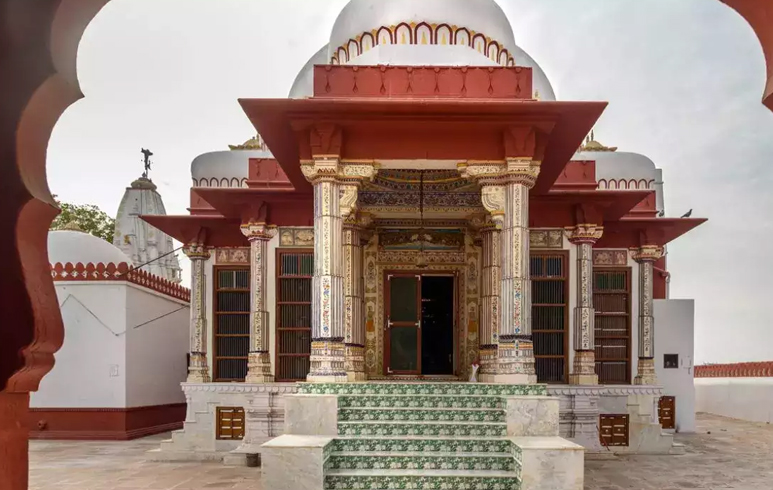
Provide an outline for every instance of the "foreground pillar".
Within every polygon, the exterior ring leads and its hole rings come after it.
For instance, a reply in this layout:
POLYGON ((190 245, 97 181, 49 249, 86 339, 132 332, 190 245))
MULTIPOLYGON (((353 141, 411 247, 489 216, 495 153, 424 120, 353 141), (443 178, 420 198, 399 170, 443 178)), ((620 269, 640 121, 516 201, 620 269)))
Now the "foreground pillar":
POLYGON ((501 267, 500 255, 501 251, 500 239, 501 231, 489 216, 480 232, 482 241, 481 292, 480 327, 480 381, 485 382, 493 382, 498 371, 498 342, 500 315, 501 267))
POLYGON ((663 251, 662 247, 651 245, 644 245, 637 249, 633 250, 633 258, 639 265, 639 308, 638 331, 639 337, 637 374, 634 380, 635 385, 656 385, 658 381, 656 376, 654 356, 654 331, 655 327, 653 313, 653 284, 654 262, 661 258, 663 251))
POLYGON ((363 243, 363 231, 361 227, 362 218, 353 213, 346 220, 344 226, 343 250, 345 271, 344 278, 344 284, 345 368, 348 381, 362 381, 366 380, 365 369, 365 335, 364 294, 363 257, 362 249, 363 243))
POLYGON ((269 347, 269 321, 267 309, 267 285, 268 243, 276 234, 276 227, 261 222, 255 223, 251 222, 241 226, 241 231, 248 239, 250 243, 250 305, 250 331, 248 361, 248 371, 245 379, 245 383, 267 383, 275 381, 271 370, 269 347))
POLYGON ((498 339, 496 383, 532 384, 537 382, 531 328, 531 289, 529 273, 529 245, 528 208, 529 190, 536 184, 541 163, 530 158, 508 158, 505 163, 472 163, 459 165, 462 175, 479 183, 482 188, 482 204, 491 214, 492 220, 501 228, 500 243, 501 271, 501 303, 498 339))
POLYGON ((191 291, 190 314, 190 356, 187 383, 206 383, 210 381, 210 377, 207 362, 207 334, 205 276, 204 271, 205 263, 210 258, 210 253, 203 243, 192 243, 183 248, 184 252, 191 262, 191 291))
POLYGON ((348 378, 345 366, 345 311, 346 305, 344 285, 344 239, 343 220, 354 212, 357 200, 358 188, 362 180, 372 178, 375 174, 375 165, 342 165, 337 157, 319 157, 310 162, 304 162, 301 168, 307 179, 312 183, 314 191, 314 273, 312 281, 312 344, 311 348, 309 382, 346 382, 348 378))
POLYGON ((603 227, 590 224, 580 224, 568 230, 569 234, 569 241, 577 247, 577 305, 574 310, 574 330, 573 334, 575 355, 572 370, 569 379, 569 384, 582 385, 598 385, 598 376, 595 371, 595 311, 593 307, 593 267, 592 256, 593 246, 603 234, 603 227))

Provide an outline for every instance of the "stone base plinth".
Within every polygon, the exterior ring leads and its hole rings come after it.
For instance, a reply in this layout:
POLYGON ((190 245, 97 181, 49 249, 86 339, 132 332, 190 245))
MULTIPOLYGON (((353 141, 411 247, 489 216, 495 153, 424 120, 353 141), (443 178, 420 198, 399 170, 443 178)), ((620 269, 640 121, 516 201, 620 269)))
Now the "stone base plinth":
POLYGON ((637 375, 634 380, 634 385, 657 385, 658 383, 655 368, 654 359, 648 358, 641 358, 638 360, 637 371, 637 375))
POLYGON ((514 446, 514 454, 516 465, 520 466, 521 490, 584 490, 584 447, 559 437, 518 437, 510 439, 514 446))
POLYGON ((285 434, 309 436, 328 436, 335 437, 338 433, 338 399, 336 395, 319 395, 297 394, 284 396, 285 416, 285 434))
POLYGON ((261 484, 264 488, 274 490, 320 490, 324 488, 324 462, 327 455, 326 447, 332 444, 333 438, 329 437, 289 435, 282 435, 262 445, 262 475, 261 484))
POLYGON ((268 352, 250 352, 248 355, 248 371, 245 379, 245 383, 259 384, 262 383, 270 383, 274 381, 274 377, 271 371, 270 356, 268 352))
POLYGON ((572 372, 569 377, 569 384, 576 385, 598 385, 598 377, 595 372, 595 353, 592 351, 577 351, 575 354, 572 372))
POLYGON ((507 435, 513 437, 531 436, 550 437, 557 437, 559 433, 559 400, 553 397, 545 396, 519 396, 506 398, 506 411, 507 435))
POLYGON ((501 384, 507 384, 522 385, 535 384, 537 383, 537 379, 536 375, 532 374, 497 374, 493 375, 490 375, 492 378, 491 382, 501 384))
POLYGON ((310 372, 307 377, 307 382, 312 383, 336 383, 347 382, 348 378, 345 366, 345 345, 341 342, 334 339, 314 340, 311 345, 310 366, 310 372))
POLYGON ((190 353, 190 363, 188 369, 187 383, 208 383, 210 380, 209 371, 207 363, 206 354, 204 353, 190 353))
POLYGON ((598 385, 598 376, 594 374, 569 374, 569 385, 575 385, 594 386, 598 385))

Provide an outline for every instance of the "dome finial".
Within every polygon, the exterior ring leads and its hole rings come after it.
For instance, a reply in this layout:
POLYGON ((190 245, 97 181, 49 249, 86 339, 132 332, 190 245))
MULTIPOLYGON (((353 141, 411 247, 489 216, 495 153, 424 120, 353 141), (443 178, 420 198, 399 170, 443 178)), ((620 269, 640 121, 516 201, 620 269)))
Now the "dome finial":
POLYGON ((595 134, 593 128, 588 136, 586 136, 585 143, 579 149, 580 152, 613 152, 617 151, 618 147, 608 147, 602 144, 595 140, 595 134))
POLYGON ((247 150, 268 151, 267 146, 258 132, 256 135, 248 140, 244 143, 240 145, 229 145, 229 149, 233 151, 236 150, 247 150))
POLYGON ((74 221, 70 221, 60 228, 61 230, 74 231, 85 233, 83 229, 79 226, 77 222, 73 220, 74 221))

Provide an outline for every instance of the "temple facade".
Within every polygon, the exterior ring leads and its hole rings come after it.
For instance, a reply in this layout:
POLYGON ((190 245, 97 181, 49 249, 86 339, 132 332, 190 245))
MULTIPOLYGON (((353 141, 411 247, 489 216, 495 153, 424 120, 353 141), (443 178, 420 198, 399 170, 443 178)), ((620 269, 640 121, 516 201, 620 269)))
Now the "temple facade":
POLYGON ((189 407, 184 429, 162 445, 160 459, 226 458, 261 452, 258 445, 283 433, 285 396, 299 391, 298 383, 429 382, 477 381, 499 385, 541 385, 560 402, 560 434, 592 451, 677 453, 668 431, 681 407, 684 430, 692 428, 692 391, 691 375, 693 302, 669 299, 666 245, 706 220, 697 218, 670 218, 665 211, 663 174, 649 158, 602 145, 591 132, 607 103, 558 101, 545 73, 517 44, 504 14, 493 1, 352 1, 345 7, 334 26, 330 40, 301 70, 287 99, 244 99, 239 102, 260 135, 229 150, 205 154, 193 160, 190 214, 182 216, 146 216, 144 220, 183 243, 192 265, 189 380, 182 385, 189 407), (656 340, 666 325, 665 345, 656 340))

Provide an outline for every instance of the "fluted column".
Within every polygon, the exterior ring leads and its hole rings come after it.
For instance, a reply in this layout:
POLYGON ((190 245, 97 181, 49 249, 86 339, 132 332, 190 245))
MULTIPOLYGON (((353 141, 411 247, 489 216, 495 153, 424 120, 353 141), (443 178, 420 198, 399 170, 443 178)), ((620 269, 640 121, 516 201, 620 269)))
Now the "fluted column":
POLYGON ((655 354, 654 344, 655 326, 653 311, 653 286, 654 262, 661 258, 663 253, 662 247, 651 245, 644 245, 632 251, 633 258, 639 265, 639 307, 638 330, 638 359, 637 374, 634 380, 635 385, 657 385, 657 380, 654 358, 655 354))
POLYGON ((312 281, 312 344, 311 348, 309 382, 346 382, 348 378, 345 366, 346 302, 344 291, 345 258, 344 253, 344 220, 355 210, 359 186, 362 181, 375 176, 375 167, 371 165, 342 165, 337 157, 325 157, 302 163, 302 171, 314 188, 314 273, 312 281))
POLYGON ((576 246, 577 254, 577 305, 574 310, 573 346, 575 351, 573 367, 569 379, 570 384, 585 385, 598 385, 598 376, 595 371, 595 311, 593 305, 593 265, 592 256, 593 246, 603 234, 603 227, 592 224, 581 224, 567 230, 570 242, 576 246))
POLYGON ((275 381, 271 370, 269 347, 269 319, 267 309, 268 243, 276 234, 276 227, 260 222, 251 222, 241 226, 241 231, 248 239, 250 243, 250 331, 248 361, 248 371, 245 379, 245 383, 266 383, 275 381))
POLYGON ((206 383, 210 381, 209 371, 207 361, 207 330, 206 307, 206 286, 204 270, 205 264, 211 255, 209 251, 202 243, 192 243, 183 248, 184 252, 191 262, 191 291, 190 314, 190 350, 187 383, 206 383))
POLYGON ((500 315, 501 267, 501 249, 500 240, 501 230, 497 228, 494 222, 488 217, 484 226, 479 232, 482 240, 481 293, 480 324, 480 381, 485 382, 493 382, 498 371, 498 363, 497 358, 500 315))
POLYGON ((460 168, 462 175, 478 182, 482 188, 482 202, 485 209, 491 213, 492 219, 500 229, 501 289, 500 319, 498 339, 496 382, 519 384, 532 384, 537 382, 531 328, 531 288, 529 272, 529 250, 528 203, 529 191, 535 184, 539 174, 540 162, 526 158, 508 158, 505 163, 461 164, 460 168))
POLYGON ((351 214, 344 223, 343 251, 345 268, 344 281, 344 293, 345 303, 344 307, 345 343, 345 367, 348 381, 362 381, 366 380, 365 369, 365 335, 364 294, 363 257, 362 247, 363 243, 363 231, 361 227, 361 218, 355 214, 351 214))

